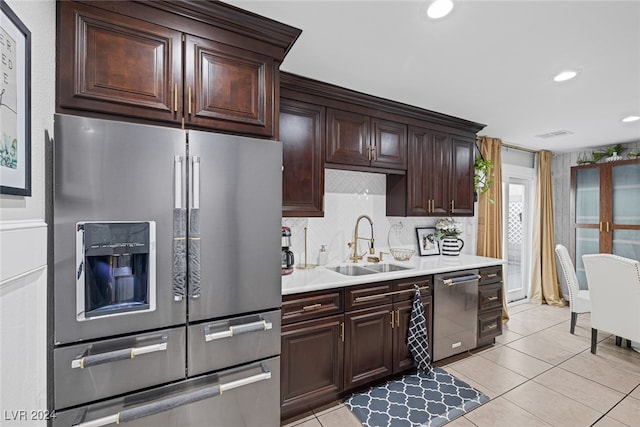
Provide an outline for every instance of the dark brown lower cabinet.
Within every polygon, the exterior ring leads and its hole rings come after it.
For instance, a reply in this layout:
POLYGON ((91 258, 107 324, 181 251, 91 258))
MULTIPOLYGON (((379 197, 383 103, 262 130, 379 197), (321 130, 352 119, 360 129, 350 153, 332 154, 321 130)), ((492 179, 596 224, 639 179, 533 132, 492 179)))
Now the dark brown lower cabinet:
POLYGON ((285 296, 283 303, 283 314, 281 362, 281 418, 285 419, 342 397, 354 389, 387 379, 393 375, 413 368, 413 359, 407 347, 408 330, 415 286, 420 287, 431 346, 432 326, 432 277, 428 276, 412 280, 401 280, 393 282, 381 282, 344 288, 344 302, 342 290, 319 291, 285 296))
POLYGON ((496 337, 502 335, 502 316, 503 296, 502 266, 494 266, 486 268, 480 270, 480 278, 478 290, 478 339, 477 346, 480 347, 494 343, 496 337))
POLYGON ((345 339, 346 343, 345 358, 345 388, 350 389, 390 375, 393 369, 392 362, 392 305, 388 304, 345 314, 345 339))
POLYGON ((337 315, 329 317, 286 325, 282 327, 281 343, 281 415, 283 419, 336 399, 343 390, 343 359, 344 315, 337 315))

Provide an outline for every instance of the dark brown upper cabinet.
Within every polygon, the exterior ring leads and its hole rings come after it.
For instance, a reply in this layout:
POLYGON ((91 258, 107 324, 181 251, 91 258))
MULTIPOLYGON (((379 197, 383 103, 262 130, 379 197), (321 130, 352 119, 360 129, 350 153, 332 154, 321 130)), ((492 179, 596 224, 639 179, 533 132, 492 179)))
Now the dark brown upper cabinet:
MULTIPOLYGON (((280 73, 282 99, 299 101, 303 105, 325 108, 326 134, 321 137, 311 118, 307 118, 307 135, 295 136, 289 123, 297 113, 290 108, 280 110, 287 117, 280 120, 280 137, 284 143, 284 163, 302 163, 297 169, 289 167, 289 175, 285 169, 283 187, 284 216, 316 216, 307 212, 316 210, 322 189, 310 173, 316 168, 308 153, 304 154, 296 144, 304 145, 311 153, 319 146, 324 147, 324 167, 369 172, 385 173, 387 177, 386 203, 388 216, 474 216, 474 199, 473 182, 475 137, 484 125, 361 93, 288 73, 280 73), (286 192, 296 190, 287 196, 286 192)), ((317 112, 312 116, 319 118, 317 112)))
POLYGON ((165 2, 100 1, 84 2, 58 1, 58 19, 57 112, 73 114, 86 114, 163 122, 178 126, 215 129, 226 132, 271 137, 275 136, 279 96, 278 66, 301 31, 220 2, 199 2, 195 1, 165 2))
POLYGON ((356 166, 405 170, 407 166, 406 142, 407 136, 407 127, 403 124, 377 118, 355 112, 329 108, 327 112, 327 128, 326 163, 356 166))
POLYGON ((199 126, 221 128, 229 131, 242 132, 251 129, 260 134, 271 136, 274 132, 273 114, 274 76, 276 70, 274 58, 209 40, 187 35, 186 40, 186 70, 187 101, 185 121, 199 126))
POLYGON ((370 132, 371 124, 369 116, 364 115, 353 112, 334 109, 329 108, 327 112, 327 131, 326 154, 326 161, 330 163, 337 163, 351 165, 369 166, 372 160, 371 153, 370 132))
POLYGON ((325 107, 289 99, 281 98, 280 105, 279 128, 279 139, 283 144, 283 168, 282 191, 283 217, 314 217, 323 216, 324 176, 325 107))
POLYGON ((386 168, 407 170, 407 126, 404 124, 377 118, 372 118, 373 141, 372 142, 373 157, 372 166, 386 168))
POLYGON ((409 132, 409 156, 410 160, 407 173, 407 216, 473 216, 474 210, 473 167, 474 161, 474 140, 424 128, 410 127, 409 132))

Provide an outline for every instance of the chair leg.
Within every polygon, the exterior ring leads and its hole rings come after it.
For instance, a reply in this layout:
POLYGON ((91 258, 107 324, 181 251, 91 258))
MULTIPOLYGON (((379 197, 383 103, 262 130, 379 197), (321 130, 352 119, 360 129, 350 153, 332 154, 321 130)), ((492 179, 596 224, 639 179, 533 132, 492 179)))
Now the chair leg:
POLYGON ((570 333, 573 334, 574 334, 577 320, 577 313, 575 312, 571 312, 571 316, 570 333))
POLYGON ((596 354, 597 338, 597 329, 592 328, 591 339, 591 352, 592 354, 596 354))
POLYGON ((621 347, 622 343, 622 338, 618 336, 616 336, 615 339, 615 345, 619 347, 621 347))

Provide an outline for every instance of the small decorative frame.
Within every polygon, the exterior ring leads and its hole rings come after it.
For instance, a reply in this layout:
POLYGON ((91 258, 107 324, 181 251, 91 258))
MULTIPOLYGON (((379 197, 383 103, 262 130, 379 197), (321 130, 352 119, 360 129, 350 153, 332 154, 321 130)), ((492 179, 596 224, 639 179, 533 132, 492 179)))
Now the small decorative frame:
POLYGON ((0 193, 5 194, 25 196, 31 196, 31 92, 30 88, 31 64, 31 33, 10 8, 5 1, 0 1, 0 51, 2 58, 0 64, 0 193))
POLYGON ((436 255, 440 255, 439 241, 436 237, 436 227, 417 227, 416 230, 418 245, 419 252, 420 256, 436 255))

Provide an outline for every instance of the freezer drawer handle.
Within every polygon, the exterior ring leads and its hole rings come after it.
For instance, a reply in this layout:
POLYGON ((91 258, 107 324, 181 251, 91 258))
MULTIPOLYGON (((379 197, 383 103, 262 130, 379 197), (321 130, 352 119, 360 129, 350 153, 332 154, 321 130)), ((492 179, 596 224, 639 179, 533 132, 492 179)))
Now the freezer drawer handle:
POLYGON ((120 424, 150 416, 182 406, 221 395, 227 391, 271 378, 271 372, 264 368, 262 373, 224 384, 219 384, 207 388, 184 394, 148 404, 124 410, 112 415, 74 425, 72 427, 100 427, 112 424, 120 424))
POLYGON ((443 284, 447 285, 448 286, 452 286, 458 284, 466 283, 475 281, 479 280, 481 276, 480 276, 476 274, 472 275, 469 275, 451 278, 447 279, 443 279, 443 284))
POLYGON ((76 358, 71 363, 71 368, 74 369, 78 368, 81 369, 87 368, 116 361, 132 359, 140 355, 167 350, 167 343, 163 341, 163 343, 141 347, 136 347, 119 350, 98 354, 76 358))
POLYGON ((227 330, 219 332, 211 333, 209 331, 210 326, 205 327, 205 342, 207 342, 219 339, 230 337, 241 334, 259 331, 264 331, 272 329, 272 323, 261 320, 263 321, 254 322, 242 325, 230 326, 227 330))

